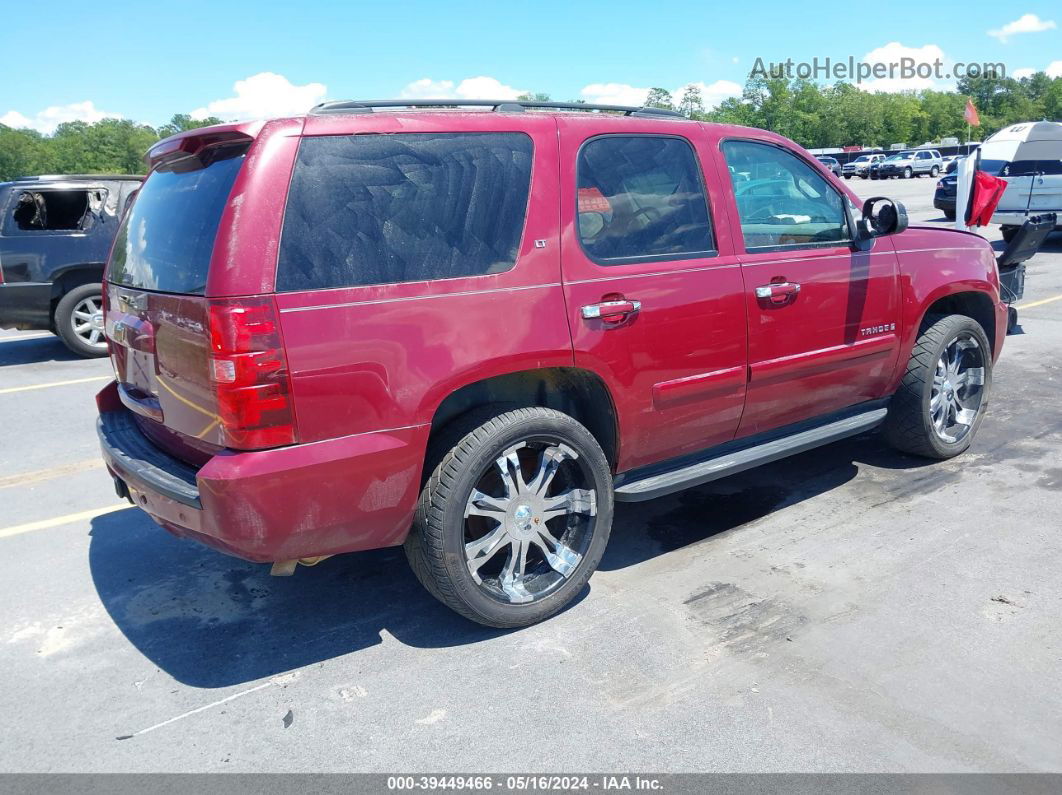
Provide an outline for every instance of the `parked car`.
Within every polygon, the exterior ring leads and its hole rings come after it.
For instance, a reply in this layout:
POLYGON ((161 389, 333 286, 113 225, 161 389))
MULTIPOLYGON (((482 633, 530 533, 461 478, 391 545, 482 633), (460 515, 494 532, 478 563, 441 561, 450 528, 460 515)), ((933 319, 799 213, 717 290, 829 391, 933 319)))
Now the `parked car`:
POLYGON ((858 176, 866 180, 870 175, 870 170, 873 165, 884 160, 885 155, 879 153, 861 155, 843 166, 842 174, 846 180, 854 176, 858 176))
POLYGON ((935 150, 911 150, 901 152, 890 156, 883 161, 878 171, 879 178, 885 178, 900 177, 905 179, 926 174, 934 178, 942 171, 942 160, 940 154, 935 150))
POLYGON ((123 208, 142 183, 139 176, 48 176, 24 178, 0 185, 0 328, 45 329, 57 334, 72 351, 86 357, 105 356, 108 349, 103 335, 101 282, 104 266, 123 208))
POLYGON ((526 626, 571 603, 602 559, 616 502, 660 497, 879 426, 895 448, 941 460, 965 451, 981 424, 1007 324, 992 249, 980 235, 910 227, 902 204, 881 199, 863 204, 797 144, 766 130, 693 122, 662 110, 532 102, 417 102, 327 102, 300 118, 207 127, 164 139, 149 151, 150 173, 117 238, 106 276, 107 332, 116 379, 97 395, 102 453, 118 490, 169 531, 285 573, 335 554, 401 544, 426 590, 470 620, 498 627, 526 626))
POLYGON ((817 156, 816 159, 821 163, 837 177, 840 178, 842 173, 840 162, 830 156, 817 156))
POLYGON ((934 195, 933 206, 942 211, 948 221, 955 221, 956 215, 957 174, 951 173, 943 177, 937 182, 934 195))

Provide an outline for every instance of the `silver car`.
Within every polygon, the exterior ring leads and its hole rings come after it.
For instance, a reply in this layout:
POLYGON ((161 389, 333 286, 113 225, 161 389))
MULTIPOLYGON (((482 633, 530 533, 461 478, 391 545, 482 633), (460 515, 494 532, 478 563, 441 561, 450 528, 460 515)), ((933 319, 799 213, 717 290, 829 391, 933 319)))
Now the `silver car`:
POLYGON ((879 176, 883 178, 899 177, 908 178, 925 174, 935 178, 943 169, 943 160, 938 150, 920 149, 918 150, 906 150, 888 157, 879 169, 879 176))

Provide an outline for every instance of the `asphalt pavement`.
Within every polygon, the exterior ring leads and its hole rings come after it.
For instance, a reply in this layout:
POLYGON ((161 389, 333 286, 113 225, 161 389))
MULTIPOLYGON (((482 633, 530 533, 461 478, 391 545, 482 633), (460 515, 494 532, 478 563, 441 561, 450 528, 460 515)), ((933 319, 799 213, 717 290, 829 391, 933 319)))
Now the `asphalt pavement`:
MULTIPOLYGON (((1058 502, 1062 494, 1062 235, 1055 234, 1029 266, 1019 332, 1006 340, 986 421, 967 455, 937 464, 896 454, 871 433, 671 497, 617 508, 612 540, 600 569, 576 605, 544 624, 508 633, 471 625, 436 602, 417 585, 399 549, 336 557, 288 578, 169 536, 139 511, 119 503, 98 457, 93 396, 111 375, 108 361, 75 359, 54 336, 38 333, 0 332, 0 713, 4 723, 0 771, 803 771, 1062 771, 1062 524, 1058 502)), ((915 223, 945 224, 931 205, 934 179, 850 183, 862 195, 886 194, 905 202, 915 223)))

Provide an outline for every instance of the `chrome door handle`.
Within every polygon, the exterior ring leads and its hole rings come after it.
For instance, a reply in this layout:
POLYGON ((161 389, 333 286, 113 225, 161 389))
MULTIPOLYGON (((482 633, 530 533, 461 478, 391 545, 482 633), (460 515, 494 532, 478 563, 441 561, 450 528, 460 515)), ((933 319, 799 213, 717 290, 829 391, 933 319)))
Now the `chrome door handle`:
POLYGON ((801 285, 797 283, 782 282, 780 283, 773 283, 755 288, 756 297, 759 299, 769 300, 776 303, 782 303, 800 293, 801 285))
POLYGON ((641 308, 641 302, 636 300, 614 300, 583 306, 581 310, 582 319, 597 319, 617 321, 639 312, 641 308))

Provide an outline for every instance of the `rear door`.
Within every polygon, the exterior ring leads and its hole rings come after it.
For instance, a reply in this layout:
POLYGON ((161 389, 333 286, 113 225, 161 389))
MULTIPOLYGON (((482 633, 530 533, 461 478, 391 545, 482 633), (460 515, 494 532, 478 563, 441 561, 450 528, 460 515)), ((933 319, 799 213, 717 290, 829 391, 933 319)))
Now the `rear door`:
POLYGON ((562 256, 564 289, 576 365, 601 374, 615 400, 621 432, 619 470, 634 468, 731 440, 739 422, 745 391, 746 337, 742 281, 725 214, 720 209, 718 186, 704 179, 704 165, 712 165, 713 154, 705 147, 701 125, 629 120, 618 133, 614 118, 560 117, 562 256))
POLYGON ((744 282, 748 328, 749 384, 738 436, 745 436, 818 416, 883 395, 898 352, 897 322, 899 313, 896 256, 888 239, 877 239, 870 251, 856 251, 851 244, 851 226, 846 208, 847 199, 807 158, 774 141, 730 139, 720 143, 725 162, 719 177, 731 181, 732 230, 744 249, 739 256, 744 282))

